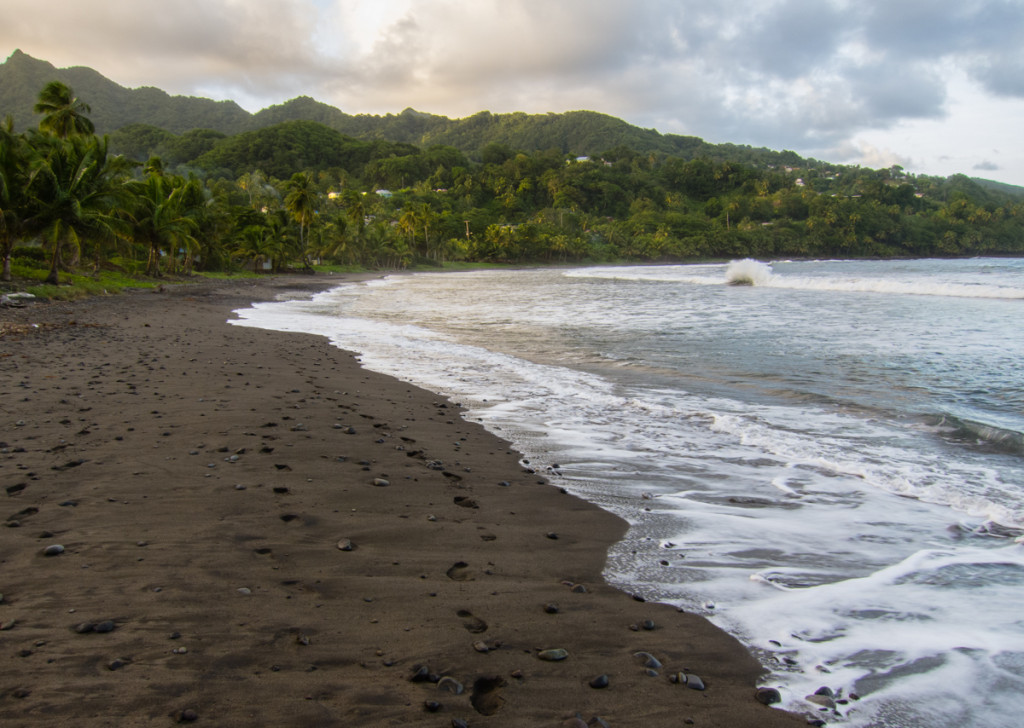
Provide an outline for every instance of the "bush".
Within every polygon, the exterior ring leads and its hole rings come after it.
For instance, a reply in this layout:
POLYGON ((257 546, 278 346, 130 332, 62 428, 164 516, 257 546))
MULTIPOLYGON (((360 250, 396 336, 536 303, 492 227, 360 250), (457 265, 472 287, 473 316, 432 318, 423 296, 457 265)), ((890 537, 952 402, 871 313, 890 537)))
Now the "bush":
POLYGON ((45 265, 48 263, 48 254, 43 248, 36 246, 18 246, 13 249, 12 254, 12 260, 19 260, 25 262, 33 262, 45 265))

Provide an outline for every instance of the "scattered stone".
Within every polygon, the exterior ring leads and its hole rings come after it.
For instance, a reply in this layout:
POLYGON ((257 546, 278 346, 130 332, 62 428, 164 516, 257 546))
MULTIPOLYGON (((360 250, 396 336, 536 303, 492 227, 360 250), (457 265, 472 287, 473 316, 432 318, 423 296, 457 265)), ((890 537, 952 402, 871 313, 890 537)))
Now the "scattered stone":
POLYGON ((311 638, 307 635, 299 635, 296 640, 297 644, 304 646, 309 646, 311 643, 311 638))
POLYGON ((484 642, 478 641, 473 643, 473 649, 479 653, 486 654, 492 649, 484 642))
POLYGON ((197 712, 193 709, 185 709, 180 712, 178 716, 178 722, 193 722, 197 720, 199 716, 197 712))
POLYGON ((820 706, 825 709, 835 710, 836 704, 833 698, 827 695, 815 693, 804 697, 806 701, 820 706))
POLYGON ((646 619, 641 623, 641 627, 645 630, 649 631, 653 630, 657 627, 653 621, 654 620, 646 619))
POLYGON ((409 679, 412 682, 435 682, 430 678, 432 678, 428 665, 415 665, 409 679))
POLYGON ((390 481, 386 479, 382 478, 375 478, 372 483, 374 486, 381 487, 385 487, 390 485, 390 481))
POLYGON ((548 532, 546 535, 547 538, 553 540, 557 540, 559 537, 557 533, 553 532, 548 532))
POLYGON ((441 703, 437 701, 433 700, 426 700, 424 703, 424 709, 428 712, 437 712, 443 707, 441 703))
POLYGON ((548 649, 540 650, 537 654, 538 658, 545 661, 561 661, 566 659, 569 655, 568 651, 562 648, 554 648, 552 649, 548 649))
POLYGON ((120 669, 131 663, 131 660, 128 658, 117 658, 107 663, 106 667, 110 671, 115 671, 120 669))
POLYGON ((42 552, 44 556, 50 557, 60 555, 65 552, 65 546, 58 544, 52 544, 45 547, 42 552))
POLYGON ((353 551, 356 547, 354 543, 349 538, 344 538, 338 541, 337 546, 338 550, 345 551, 353 551))
POLYGON ((115 622, 111 620, 105 620, 95 625, 94 631, 98 633, 107 633, 111 632, 115 630, 116 626, 115 622))
POLYGON ((634 653, 634 657, 639 659, 643 667, 651 669, 659 669, 662 667, 662 663, 655 657, 651 653, 643 651, 634 653))
POLYGON ((588 591, 584 585, 580 584, 576 584, 572 586, 570 591, 574 593, 587 593, 588 591))
POLYGON ((438 689, 447 691, 460 696, 464 691, 463 685, 452 677, 447 676, 440 678, 437 682, 438 689))
POLYGON ((172 649, 171 653, 177 655, 182 655, 188 653, 188 648, 183 646, 172 649))
POLYGON ((602 689, 608 687, 609 683, 609 676, 606 674, 602 674, 597 676, 590 680, 588 684, 591 688, 598 689, 602 689))
POLYGON ((457 506, 474 509, 478 509, 479 505, 477 501, 467 496, 457 496, 452 500, 457 506))
POLYGON ((244 596, 248 596, 252 594, 252 590, 247 587, 242 587, 237 589, 237 593, 244 596))
POLYGON ((560 612, 559 607, 555 602, 545 604, 543 608, 546 613, 551 614, 556 614, 560 612))
POLYGON ((84 622, 76 625, 72 628, 75 633, 80 634, 84 634, 93 632, 97 624, 89 622, 84 622))
POLYGON ((705 690, 706 688, 701 678, 693 674, 683 675, 683 681, 686 686, 691 689, 701 691, 705 690))
POLYGON ((755 691, 755 699, 760 703, 767 705, 779 704, 782 700, 781 694, 776 688, 760 687, 755 691))

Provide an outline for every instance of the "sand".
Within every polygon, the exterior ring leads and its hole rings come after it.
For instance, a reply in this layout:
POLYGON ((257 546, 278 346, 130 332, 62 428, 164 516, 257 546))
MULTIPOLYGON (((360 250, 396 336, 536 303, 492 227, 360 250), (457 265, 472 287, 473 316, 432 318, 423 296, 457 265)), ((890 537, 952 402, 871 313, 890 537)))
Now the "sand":
POLYGON ((0 721, 5 726, 166 726, 184 722, 215 726, 526 726, 797 726, 807 721, 755 701, 760 666, 739 643, 700 617, 642 601, 602 583, 606 550, 626 531, 622 520, 564 492, 524 466, 508 444, 462 418, 457 403, 361 368, 352 354, 332 348, 324 338, 227 325, 233 310, 292 291, 315 292, 340 279, 296 276, 227 283, 208 281, 64 304, 45 303, 0 311, 0 721), (699 676, 704 691, 669 679, 681 672, 699 676), (652 654, 663 666, 648 676, 638 651, 652 654), (564 660, 543 661, 543 650, 565 650, 564 660), (607 688, 588 684, 607 674, 607 688))

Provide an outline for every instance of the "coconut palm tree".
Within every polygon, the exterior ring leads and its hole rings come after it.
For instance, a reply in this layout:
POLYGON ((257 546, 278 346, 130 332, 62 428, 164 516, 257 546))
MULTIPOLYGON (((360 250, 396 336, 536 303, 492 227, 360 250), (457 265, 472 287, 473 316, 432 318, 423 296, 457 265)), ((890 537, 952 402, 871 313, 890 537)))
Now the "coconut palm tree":
POLYGON ((166 252, 169 264, 173 273, 179 248, 186 250, 186 259, 190 258, 199 245, 194 236, 198 229, 196 221, 190 216, 185 204, 185 197, 193 193, 180 177, 167 176, 160 172, 152 171, 147 177, 128 183, 134 195, 135 205, 131 215, 132 234, 135 239, 148 245, 147 275, 161 276, 160 259, 162 251, 166 252))
POLYGON ((306 231, 311 224, 318 209, 319 196, 315 188, 315 181, 312 174, 305 172, 299 172, 292 175, 286 186, 286 194, 284 200, 285 208, 300 227, 299 246, 307 266, 306 253, 306 231))
POLYGON ((93 122, 84 115, 91 112, 90 106, 74 96, 72 89, 62 82, 54 80, 46 84, 39 94, 37 102, 34 107, 34 112, 44 115, 39 125, 41 131, 52 133, 63 140, 73 135, 92 135, 95 129, 93 122))
POLYGON ((12 117, 8 116, 0 129, 0 258, 2 258, 2 269, 0 280, 11 281, 11 256, 15 242, 18 240, 24 214, 25 198, 25 186, 28 173, 28 148, 23 136, 14 134, 12 117))
POLYGON ((107 139, 93 136, 72 135, 65 139, 53 135, 37 134, 29 138, 32 155, 26 191, 28 212, 25 221, 27 231, 38 236, 45 246, 50 248, 50 270, 45 282, 57 285, 65 251, 77 257, 82 240, 104 238, 123 233, 122 213, 129 194, 124 182, 130 164, 121 156, 109 156, 107 139))

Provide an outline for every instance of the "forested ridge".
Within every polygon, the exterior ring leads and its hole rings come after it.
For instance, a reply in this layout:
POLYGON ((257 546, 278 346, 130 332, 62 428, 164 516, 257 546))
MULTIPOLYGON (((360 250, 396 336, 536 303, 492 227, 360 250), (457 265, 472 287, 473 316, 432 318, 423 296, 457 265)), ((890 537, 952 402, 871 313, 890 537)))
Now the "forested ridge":
POLYGON ((419 145, 407 141, 346 134, 317 121, 287 120, 234 134, 195 128, 178 133, 139 123, 99 137, 92 121, 94 105, 59 80, 44 85, 34 104, 36 127, 19 132, 11 116, 0 130, 0 244, 7 278, 20 261, 45 261, 51 282, 64 270, 115 267, 152 276, 201 270, 311 268, 318 263, 393 268, 460 261, 498 263, 674 261, 720 258, 951 256, 1024 253, 1024 198, 1019 187, 982 183, 959 174, 948 178, 909 175, 899 167, 875 170, 802 159, 794 153, 705 144, 700 139, 661 137, 686 153, 634 148, 614 134, 600 152, 580 156, 558 144, 536 147, 574 127, 594 136, 608 131, 607 116, 586 112, 548 116, 546 137, 535 123, 516 124, 517 115, 479 114, 457 129, 434 124, 433 118, 408 110, 394 118, 437 142, 419 145), (508 139, 521 139, 521 148, 484 132, 502 126, 508 139))

